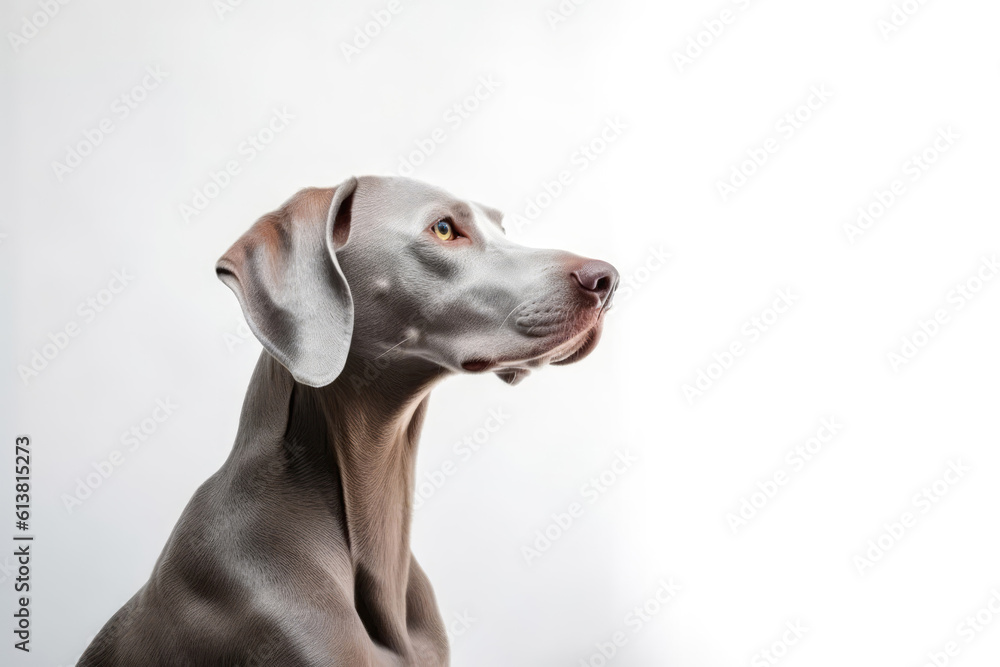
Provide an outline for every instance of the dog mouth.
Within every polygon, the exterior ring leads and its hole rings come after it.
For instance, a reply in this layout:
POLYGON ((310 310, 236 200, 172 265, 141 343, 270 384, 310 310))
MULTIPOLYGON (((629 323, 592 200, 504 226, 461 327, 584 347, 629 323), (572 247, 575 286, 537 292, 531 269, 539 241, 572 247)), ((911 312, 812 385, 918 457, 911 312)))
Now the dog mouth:
POLYGON ((462 367, 465 371, 472 372, 483 372, 489 370, 498 364, 499 362, 482 359, 472 359, 462 363, 462 367))
POLYGON ((585 335, 580 343, 579 343, 566 355, 555 359, 550 362, 553 365, 566 365, 574 363, 581 360, 590 354, 596 347, 601 337, 603 329, 603 320, 601 319, 586 331, 585 335))
POLYGON ((500 372, 504 370, 526 371, 530 368, 541 366, 547 363, 554 365, 568 365, 581 360, 590 354, 596 347, 601 338, 603 330, 603 317, 598 317, 595 322, 570 338, 526 358, 510 359, 496 359, 474 358, 467 360, 461 364, 463 370, 474 373, 491 371, 500 372))

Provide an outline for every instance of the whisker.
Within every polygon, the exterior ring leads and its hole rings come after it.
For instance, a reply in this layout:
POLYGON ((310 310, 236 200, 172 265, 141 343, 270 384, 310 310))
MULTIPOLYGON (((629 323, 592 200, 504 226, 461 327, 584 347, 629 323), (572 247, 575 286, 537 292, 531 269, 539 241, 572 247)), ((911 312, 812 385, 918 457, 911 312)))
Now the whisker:
POLYGON ((404 343, 416 334, 411 334, 398 343, 387 350, 383 353, 374 358, 378 359, 395 349, 400 345, 404 343))
POLYGON ((504 319, 498 329, 502 329, 504 325, 511 315, 516 311, 523 305, 532 299, 529 298, 516 305, 512 310, 504 319))

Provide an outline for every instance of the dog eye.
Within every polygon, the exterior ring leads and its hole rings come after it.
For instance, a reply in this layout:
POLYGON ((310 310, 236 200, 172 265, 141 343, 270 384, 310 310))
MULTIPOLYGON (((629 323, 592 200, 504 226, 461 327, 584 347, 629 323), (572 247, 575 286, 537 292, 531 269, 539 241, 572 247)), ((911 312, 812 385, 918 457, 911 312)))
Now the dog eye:
POLYGON ((454 230, 452 223, 446 219, 442 219, 432 225, 432 229, 439 239, 446 241, 453 240, 457 236, 454 230))

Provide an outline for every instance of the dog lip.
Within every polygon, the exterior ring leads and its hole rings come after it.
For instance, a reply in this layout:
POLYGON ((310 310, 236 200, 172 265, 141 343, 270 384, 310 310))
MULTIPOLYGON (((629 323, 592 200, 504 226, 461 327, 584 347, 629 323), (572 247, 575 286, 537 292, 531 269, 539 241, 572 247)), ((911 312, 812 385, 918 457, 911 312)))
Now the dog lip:
POLYGON ((580 344, 573 349, 570 353, 558 359, 551 362, 552 365, 568 365, 586 357, 595 348, 601 337, 603 327, 599 321, 587 331, 586 335, 580 344))
POLYGON ((489 370, 494 365, 491 361, 480 359, 472 359, 462 363, 462 368, 467 371, 472 372, 481 372, 489 370))
MULTIPOLYGON (((562 339, 558 344, 547 346, 548 350, 536 352, 529 357, 494 358, 490 360, 479 358, 471 358, 461 363, 461 367, 464 371, 475 373, 515 368, 531 368, 550 363, 554 365, 566 365, 576 362, 590 354, 599 342, 603 331, 604 309, 599 309, 597 315, 591 319, 589 326, 583 326, 570 336, 562 339)), ((547 333, 535 335, 545 337, 547 333)))

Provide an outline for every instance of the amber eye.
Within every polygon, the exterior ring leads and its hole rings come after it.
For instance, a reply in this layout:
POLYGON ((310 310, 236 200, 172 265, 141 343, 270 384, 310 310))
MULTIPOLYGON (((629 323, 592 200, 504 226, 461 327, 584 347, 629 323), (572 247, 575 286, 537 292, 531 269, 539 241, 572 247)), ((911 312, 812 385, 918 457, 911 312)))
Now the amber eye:
POLYGON ((444 241, 448 241, 453 240, 456 236, 452 224, 447 220, 442 219, 435 223, 432 228, 438 238, 444 241))

